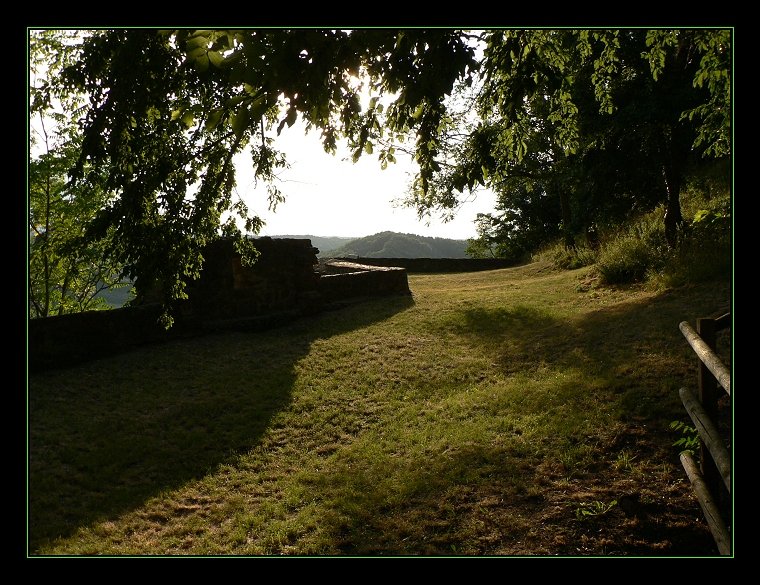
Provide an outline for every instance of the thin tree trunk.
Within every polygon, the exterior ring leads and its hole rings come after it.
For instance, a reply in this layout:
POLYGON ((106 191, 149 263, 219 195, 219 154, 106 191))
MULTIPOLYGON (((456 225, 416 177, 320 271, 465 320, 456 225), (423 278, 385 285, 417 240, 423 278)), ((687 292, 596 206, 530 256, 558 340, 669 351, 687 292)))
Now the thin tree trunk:
MULTIPOLYGON (((677 244, 679 230, 684 224, 680 202, 680 195, 683 179, 683 172, 693 140, 683 122, 676 122, 671 126, 665 128, 663 175, 667 196, 664 224, 666 241, 671 248, 677 244)), ((688 65, 689 54, 688 45, 685 36, 680 36, 677 49, 673 57, 670 76, 662 79, 665 84, 663 88, 669 96, 675 89, 679 77, 683 75, 688 65)), ((664 105, 670 110, 674 109, 673 101, 675 97, 667 97, 664 105)))
MULTIPOLYGON (((51 189, 51 184, 50 169, 48 166, 46 177, 46 185, 45 230, 42 249, 43 260, 44 288, 43 317, 49 316, 50 300, 50 275, 49 258, 48 254, 50 237, 51 189)), ((40 113, 40 120, 44 137, 46 154, 50 153, 48 138, 44 122, 44 117, 40 113)))
POLYGON ((566 250, 574 250, 576 246, 575 240, 571 228, 571 211, 569 199, 567 192, 563 189, 560 189, 560 199, 562 222, 562 228, 564 245, 566 250))
POLYGON ((70 276, 70 270, 67 270, 66 273, 61 290, 61 297, 59 306, 58 311, 58 315, 64 315, 66 294, 68 293, 68 288, 70 276))
MULTIPOLYGON (((669 246, 673 247, 676 245, 678 237, 678 231, 682 226, 684 222, 681 210, 680 197, 682 182, 681 166, 677 160, 677 156, 671 153, 670 160, 663 165, 663 173, 667 197, 666 209, 664 218, 665 234, 666 240, 669 246)), ((671 150, 677 146, 671 145, 671 150)))

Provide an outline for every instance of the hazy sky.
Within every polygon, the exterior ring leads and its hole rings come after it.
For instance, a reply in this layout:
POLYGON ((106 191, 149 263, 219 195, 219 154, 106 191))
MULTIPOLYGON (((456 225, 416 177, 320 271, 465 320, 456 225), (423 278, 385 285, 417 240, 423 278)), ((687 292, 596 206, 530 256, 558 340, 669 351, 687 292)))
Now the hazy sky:
POLYGON ((273 213, 268 211, 265 187, 254 184, 252 171, 248 171, 250 156, 246 153, 236 159, 238 176, 237 191, 246 202, 250 211, 267 221, 260 235, 286 235, 345 236, 360 237, 384 231, 391 231, 457 239, 464 239, 476 236, 473 222, 478 212, 484 213, 493 211, 494 196, 488 191, 478 195, 476 199, 463 205, 454 221, 443 223, 435 216, 428 222, 418 220, 414 209, 394 207, 392 201, 404 197, 415 168, 410 159, 397 152, 397 162, 382 170, 376 154, 363 156, 356 164, 352 163, 347 150, 339 150, 335 156, 325 153, 315 132, 305 135, 299 122, 291 128, 286 128, 277 140, 277 147, 285 152, 291 167, 280 174, 282 181, 278 186, 287 198, 273 213))

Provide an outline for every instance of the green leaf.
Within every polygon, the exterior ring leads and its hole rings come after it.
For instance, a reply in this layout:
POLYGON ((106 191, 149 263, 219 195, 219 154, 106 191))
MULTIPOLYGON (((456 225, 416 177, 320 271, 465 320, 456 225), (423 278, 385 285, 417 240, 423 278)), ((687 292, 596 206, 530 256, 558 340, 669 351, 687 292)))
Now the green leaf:
POLYGON ((193 126, 194 122, 194 116, 193 112, 188 110, 182 115, 181 120, 185 125, 187 128, 191 128, 193 126))
POLYGON ((174 121, 180 118, 184 112, 184 108, 180 108, 180 109, 173 110, 171 114, 171 120, 174 121))
POLYGON ((187 55, 189 59, 195 61, 203 57, 206 57, 207 53, 207 49, 204 47, 199 47, 188 51, 187 55))
POLYGON ((203 56, 195 60, 194 64, 196 68, 199 72, 206 72, 209 67, 209 59, 207 55, 203 55, 203 56))
POLYGON ((242 107, 231 117, 230 121, 231 127, 237 138, 241 138, 248 126, 250 119, 248 110, 246 107, 242 107))
POLYGON ((278 126, 277 131, 277 135, 279 136, 286 123, 288 127, 292 127, 297 117, 297 110, 291 106, 288 111, 286 117, 282 120, 278 126))
POLYGON ((186 45, 189 50, 193 50, 199 48, 201 48, 205 50, 208 46, 209 40, 206 36, 202 35, 196 35, 187 39, 186 45))
POLYGON ((286 122, 288 126, 289 127, 293 127, 292 126, 295 122, 297 118, 297 111, 294 107, 290 107, 286 118, 286 122))
POLYGON ((248 99, 248 96, 244 95, 238 95, 230 98, 226 100, 225 105, 229 107, 235 106, 241 103, 247 99, 248 99))
POLYGON ((267 104, 265 96, 261 96, 255 100, 251 103, 250 110, 250 115, 251 119, 258 119, 265 113, 267 108, 267 104))
POLYGON ((367 154, 371 155, 373 152, 373 147, 372 143, 368 141, 368 142, 365 143, 364 149, 367 154))
POLYGON ((220 109, 216 109, 211 112, 208 117, 205 123, 205 128, 207 131, 211 131, 215 129, 220 122, 223 111, 220 109))
POLYGON ((208 58, 212 65, 220 69, 225 63, 225 59, 219 52, 215 51, 208 51, 208 58))

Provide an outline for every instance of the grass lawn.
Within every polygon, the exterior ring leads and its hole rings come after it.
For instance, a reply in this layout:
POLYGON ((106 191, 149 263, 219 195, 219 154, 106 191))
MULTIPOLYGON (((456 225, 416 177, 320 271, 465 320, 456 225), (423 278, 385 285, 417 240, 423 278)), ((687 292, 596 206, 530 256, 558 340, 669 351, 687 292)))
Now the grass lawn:
MULTIPOLYGON (((637 288, 598 288, 587 269, 559 272, 536 262, 522 267, 480 273, 409 276, 413 297, 383 298, 312 317, 266 333, 230 333, 156 345, 76 367, 29 376, 28 553, 32 555, 707 555, 718 554, 672 443, 678 438, 667 426, 675 419, 687 420, 677 388, 696 385, 696 359, 678 329, 678 322, 706 316, 729 304, 728 284, 709 283, 661 292, 637 288)), ((729 335, 723 335, 721 351, 727 358, 729 335)))

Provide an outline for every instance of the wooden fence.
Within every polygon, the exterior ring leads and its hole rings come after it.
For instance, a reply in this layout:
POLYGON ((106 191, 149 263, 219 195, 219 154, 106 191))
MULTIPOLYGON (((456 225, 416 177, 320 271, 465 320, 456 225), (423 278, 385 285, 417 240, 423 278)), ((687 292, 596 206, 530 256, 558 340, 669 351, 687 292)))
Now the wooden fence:
POLYGON ((724 392, 730 397, 730 372, 715 352, 717 332, 731 327, 730 312, 719 317, 698 319, 696 330, 686 321, 680 323, 679 328, 698 358, 698 394, 687 388, 680 388, 679 395, 700 436, 700 462, 698 466, 689 451, 681 452, 680 459, 694 490, 721 555, 731 555, 730 518, 731 471, 731 456, 717 429, 718 402, 724 392))

